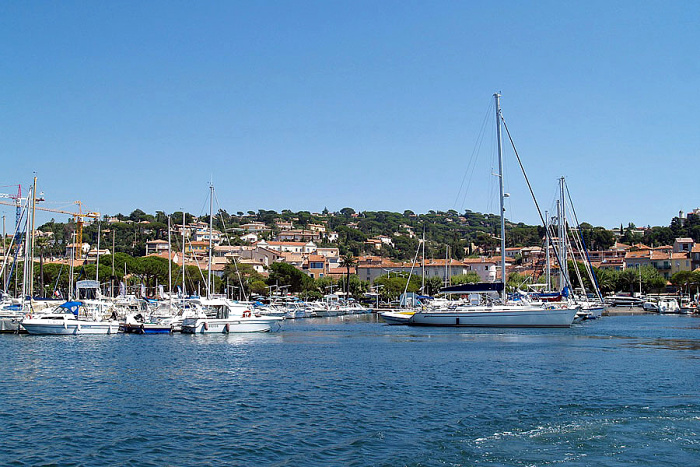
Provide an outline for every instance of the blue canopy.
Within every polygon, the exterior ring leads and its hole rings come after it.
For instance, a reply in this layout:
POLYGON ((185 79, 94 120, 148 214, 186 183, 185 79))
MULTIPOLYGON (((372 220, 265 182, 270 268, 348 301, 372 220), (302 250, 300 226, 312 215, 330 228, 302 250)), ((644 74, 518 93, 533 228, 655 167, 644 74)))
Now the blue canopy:
POLYGON ((59 305, 60 308, 64 308, 71 311, 74 315, 78 316, 79 312, 79 307, 82 306, 82 302, 78 301, 69 301, 59 305))

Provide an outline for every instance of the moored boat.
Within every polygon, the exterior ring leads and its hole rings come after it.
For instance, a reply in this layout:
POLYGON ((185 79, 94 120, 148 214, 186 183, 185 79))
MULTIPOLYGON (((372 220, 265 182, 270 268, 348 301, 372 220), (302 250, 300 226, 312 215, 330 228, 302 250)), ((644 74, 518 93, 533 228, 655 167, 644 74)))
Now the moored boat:
POLYGON ((21 326, 30 334, 57 335, 102 334, 115 334, 120 330, 118 321, 111 319, 105 319, 95 314, 95 310, 88 307, 85 302, 75 301, 69 301, 58 306, 51 313, 41 314, 36 316, 28 315, 20 322, 21 326))

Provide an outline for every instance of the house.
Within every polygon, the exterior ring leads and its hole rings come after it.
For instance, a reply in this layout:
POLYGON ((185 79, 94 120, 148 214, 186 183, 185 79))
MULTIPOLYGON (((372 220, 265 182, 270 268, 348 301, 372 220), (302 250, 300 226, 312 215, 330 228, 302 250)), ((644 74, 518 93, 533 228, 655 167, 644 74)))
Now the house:
POLYGON ((146 256, 153 254, 158 254, 162 252, 167 252, 169 248, 168 247, 169 243, 164 240, 150 240, 146 242, 146 256))
POLYGON ((276 226, 282 231, 288 231, 293 229, 293 222, 289 222, 279 219, 275 221, 276 226))
POLYGON ((523 250, 519 247, 512 247, 510 248, 506 248, 505 251, 505 256, 508 258, 515 258, 519 255, 521 255, 521 250, 523 250))
POLYGON ((324 248, 317 248, 316 253, 317 254, 325 257, 329 268, 333 268, 340 267, 340 260, 339 249, 336 247, 326 247, 324 248))
POLYGON ((678 253, 668 252, 664 250, 649 249, 645 250, 628 251, 625 257, 625 269, 632 268, 640 268, 646 266, 654 267, 667 281, 675 273, 681 271, 691 271, 692 267, 691 254, 682 252, 678 253))
POLYGON ((258 242, 259 238, 258 234, 253 232, 250 232, 250 233, 243 235, 240 237, 242 241, 249 243, 254 243, 258 242))
POLYGON ((211 236, 211 240, 214 245, 218 245, 221 241, 221 232, 214 229, 210 231, 208 227, 203 229, 200 228, 196 230, 194 236, 194 240, 198 242, 209 242, 211 236))
POLYGON ((675 253, 684 252, 688 253, 692 251, 695 244, 692 238, 676 238, 673 245, 673 252, 675 253))
POLYGON ((394 274, 412 273, 417 276, 422 276, 424 266, 426 278, 439 277, 444 281, 448 278, 473 272, 477 273, 483 282, 495 281, 497 266, 496 262, 491 259, 483 258, 472 258, 461 261, 453 259, 435 259, 427 260, 424 265, 420 263, 414 264, 410 262, 394 262, 387 259, 375 256, 358 257, 358 262, 356 266, 358 277, 362 280, 372 283, 379 277, 385 275, 390 277, 394 274))
POLYGON ((260 248, 265 248, 283 253, 287 252, 292 253, 312 253, 316 252, 317 248, 316 244, 310 241, 308 242, 295 242, 273 241, 268 241, 262 240, 254 244, 260 248))
POLYGON ((307 257, 302 266, 302 271, 306 272, 309 276, 315 279, 325 277, 328 273, 328 264, 325 257, 321 255, 316 254, 312 254, 307 257))
POLYGON ((300 242, 307 241, 319 241, 321 238, 321 233, 317 231, 309 230, 303 230, 294 229, 287 231, 282 231, 277 237, 278 241, 282 242, 287 241, 300 242))
POLYGON ((257 233, 263 232, 269 230, 264 223, 258 222, 251 222, 253 223, 249 223, 241 225, 241 228, 249 232, 259 232, 257 233))
POLYGON ((204 256, 208 255, 209 242, 197 241, 194 241, 187 243, 186 252, 191 255, 200 256, 204 256))
POLYGON ((690 254, 691 260, 691 270, 695 270, 699 268, 700 268, 700 244, 695 244, 697 245, 694 245, 692 250, 690 254))
POLYGON ((382 244, 381 240, 374 238, 370 239, 368 239, 363 243, 370 246, 377 250, 381 250, 383 244, 382 244))

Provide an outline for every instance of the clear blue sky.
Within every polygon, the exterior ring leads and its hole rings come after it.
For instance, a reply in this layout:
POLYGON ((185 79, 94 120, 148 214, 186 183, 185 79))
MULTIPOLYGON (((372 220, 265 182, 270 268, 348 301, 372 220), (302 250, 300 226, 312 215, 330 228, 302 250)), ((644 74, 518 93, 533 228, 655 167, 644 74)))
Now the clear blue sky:
MULTIPOLYGON (((171 1, 55 2, 7 1, 0 3, 0 147, 3 163, 0 185, 29 184, 35 171, 49 207, 69 207, 72 200, 82 200, 89 209, 111 214, 132 210, 205 213, 209 181, 213 179, 219 206, 231 212, 263 209, 333 211, 349 206, 357 210, 493 210, 496 200, 485 195, 494 192, 493 117, 488 115, 486 135, 478 157, 473 152, 494 92, 501 91, 503 112, 543 209, 551 209, 558 177, 566 175, 580 220, 609 227, 633 221, 636 225, 667 225, 673 215, 700 206, 698 174, 700 139, 700 8, 696 1, 547 1, 529 2, 325 1, 171 1)), ((507 164, 508 216, 515 221, 537 223, 537 216, 509 151, 507 164)), ((13 209, 1 209, 11 219, 13 209)))

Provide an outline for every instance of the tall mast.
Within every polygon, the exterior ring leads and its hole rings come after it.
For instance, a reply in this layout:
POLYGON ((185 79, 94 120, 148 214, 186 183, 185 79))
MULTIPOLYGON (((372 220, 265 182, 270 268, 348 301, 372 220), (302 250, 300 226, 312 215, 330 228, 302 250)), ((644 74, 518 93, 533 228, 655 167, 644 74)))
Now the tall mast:
POLYGON ((168 216, 168 268, 169 274, 168 278, 169 284, 169 299, 172 304, 172 265, 171 242, 171 218, 172 217, 168 216))
POLYGON ((546 223, 545 221, 546 235, 546 270, 546 290, 548 293, 551 289, 551 275, 550 252, 550 235, 549 231, 550 225, 550 220, 548 211, 545 211, 545 215, 546 223))
POLYGON ((98 287, 100 290, 100 294, 101 292, 101 288, 99 285, 99 267, 100 247, 101 227, 101 223, 99 219, 100 218, 97 219, 98 225, 97 247, 96 268, 96 279, 94 280, 98 281, 98 287))
POLYGON ((426 294, 425 285, 425 227, 423 231, 422 246, 422 278, 421 295, 428 295, 426 294))
POLYGON ((210 203, 209 236, 209 260, 208 265, 207 288, 207 297, 210 298, 212 293, 212 265, 213 241, 212 237, 213 227, 213 196, 214 188, 213 184, 210 184, 210 203))
POLYGON ((31 214, 32 214, 30 230, 29 245, 28 243, 29 252, 28 257, 30 262, 29 265, 29 293, 30 297, 33 297, 33 284, 34 262, 33 262, 34 244, 35 213, 36 193, 37 177, 35 176, 33 180, 32 197, 31 202, 32 210, 31 214))
POLYGON ((185 230, 185 213, 183 208, 182 216, 183 214, 182 223, 182 290, 183 302, 186 296, 185 287, 185 230))
POLYGON ((567 249, 567 244, 568 234, 566 224, 565 195, 565 187, 564 189, 565 178, 561 176, 560 181, 560 228, 561 250, 561 266, 562 274, 561 276, 563 280, 561 287, 563 287, 569 284, 568 272, 567 249))
POLYGON ((501 259, 502 281, 503 286, 502 297, 505 304, 506 299, 506 284, 507 280, 506 273, 505 250, 505 218, 504 195, 503 172, 502 136, 501 131, 501 119, 500 94, 494 94, 496 111, 498 159, 499 163, 499 181, 500 203, 501 246, 501 259))
POLYGON ((115 235, 116 229, 112 229, 113 236, 112 243, 112 250, 111 254, 112 264, 112 273, 110 283, 110 297, 114 299, 114 293, 113 295, 114 290, 115 264, 115 235))

